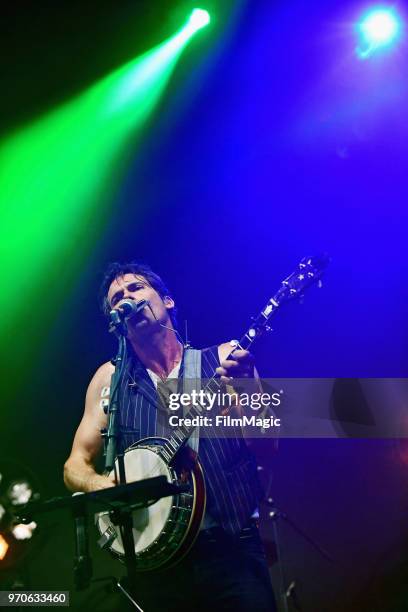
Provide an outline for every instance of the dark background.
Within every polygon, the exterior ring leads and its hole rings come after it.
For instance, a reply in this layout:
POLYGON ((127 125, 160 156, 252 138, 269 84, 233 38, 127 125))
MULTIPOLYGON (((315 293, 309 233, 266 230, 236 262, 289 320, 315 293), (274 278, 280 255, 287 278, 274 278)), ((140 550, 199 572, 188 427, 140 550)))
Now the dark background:
MULTIPOLYGON (((362 62, 356 58, 353 23, 367 5, 356 2, 221 2, 204 3, 214 17, 211 26, 197 35, 186 48, 160 104, 145 127, 101 233, 73 287, 68 287, 62 308, 59 304, 48 330, 35 347, 21 347, 23 368, 5 375, 14 383, 5 387, 1 424, 1 455, 31 468, 45 497, 64 493, 61 470, 81 415, 85 389, 96 367, 112 356, 115 346, 98 311, 96 296, 103 269, 110 260, 143 259, 167 280, 177 300, 180 322, 188 320, 189 337, 195 347, 206 346, 238 336, 303 256, 327 250, 333 259, 322 290, 312 289, 302 305, 291 304, 276 318, 273 334, 261 340, 254 351, 263 376, 366 377, 405 377, 407 357, 406 208, 407 113, 406 44, 380 58, 362 62)), ((406 510, 408 453, 402 441, 344 440, 282 440, 278 453, 269 442, 258 443, 258 454, 278 506, 336 559, 337 565, 324 560, 286 524, 280 527, 287 582, 296 579, 301 610, 406 610, 406 510)), ((154 2, 14 3, 4 15, 1 27, 2 88, 0 122, 3 135, 66 101, 115 68, 165 39, 180 26, 194 3, 154 2)), ((63 513, 46 518, 31 559, 23 570, 31 588, 72 589, 72 542, 70 521, 63 513)), ((98 584, 90 592, 75 596, 78 608, 114 609, 115 596, 106 597, 98 584)), ((96 577, 120 573, 121 569, 102 552, 95 551, 96 577)), ((267 540, 274 539, 265 512, 262 528, 267 540)), ((52 288, 44 298, 52 305, 52 288)), ((276 581, 276 563, 271 567, 276 581)))

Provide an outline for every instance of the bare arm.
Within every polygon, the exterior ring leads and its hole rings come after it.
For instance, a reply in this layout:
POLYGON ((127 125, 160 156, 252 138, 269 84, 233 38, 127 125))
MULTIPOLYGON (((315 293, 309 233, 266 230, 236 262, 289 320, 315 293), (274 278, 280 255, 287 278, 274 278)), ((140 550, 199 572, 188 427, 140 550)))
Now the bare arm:
POLYGON ((111 375, 114 369, 111 363, 104 363, 97 371, 91 381, 87 390, 84 414, 74 438, 71 453, 64 466, 64 481, 68 489, 72 491, 82 491, 86 492, 109 487, 114 485, 114 479, 97 473, 94 467, 94 463, 102 448, 102 442, 100 430, 107 426, 107 418, 101 405, 101 392, 104 387, 109 387, 111 375))

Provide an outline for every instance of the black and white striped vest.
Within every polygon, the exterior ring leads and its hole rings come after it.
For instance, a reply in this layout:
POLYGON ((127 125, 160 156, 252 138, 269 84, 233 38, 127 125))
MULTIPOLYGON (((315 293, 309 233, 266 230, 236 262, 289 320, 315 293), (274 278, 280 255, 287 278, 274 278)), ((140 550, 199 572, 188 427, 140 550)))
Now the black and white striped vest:
MULTIPOLYGON (((199 457, 204 470, 207 494, 207 513, 212 521, 220 525, 229 533, 238 533, 249 520, 258 506, 261 495, 255 461, 246 444, 239 429, 235 429, 235 437, 223 437, 221 428, 216 438, 206 435, 206 429, 201 427, 199 443, 199 457)), ((153 436, 169 437, 171 432, 166 424, 168 420, 160 417, 160 411, 164 411, 160 405, 155 387, 147 371, 137 358, 131 357, 128 361, 127 370, 120 393, 120 425, 123 449, 127 448, 140 439, 153 436)), ((201 379, 210 379, 213 375, 215 368, 219 366, 218 350, 215 346, 201 351, 201 379)), ((184 376, 183 363, 180 369, 180 376, 184 376)))

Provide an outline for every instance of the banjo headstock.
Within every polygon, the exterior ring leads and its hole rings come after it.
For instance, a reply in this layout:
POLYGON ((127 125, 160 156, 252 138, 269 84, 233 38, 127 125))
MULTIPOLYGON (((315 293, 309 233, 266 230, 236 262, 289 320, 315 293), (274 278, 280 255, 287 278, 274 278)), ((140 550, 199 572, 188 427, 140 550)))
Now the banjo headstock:
POLYGON ((327 254, 323 255, 304 257, 300 262, 292 274, 282 281, 280 289, 272 299, 278 303, 279 305, 284 302, 303 295, 304 291, 313 285, 319 282, 330 260, 327 254))
POLYGON ((306 289, 320 281, 325 269, 330 261, 328 255, 324 254, 322 255, 304 257, 299 263, 296 269, 287 278, 283 280, 280 287, 276 293, 268 302, 266 306, 254 320, 251 326, 246 333, 237 344, 242 348, 248 349, 252 342, 265 331, 269 331, 269 320, 278 308, 284 303, 297 297, 301 297, 306 289))

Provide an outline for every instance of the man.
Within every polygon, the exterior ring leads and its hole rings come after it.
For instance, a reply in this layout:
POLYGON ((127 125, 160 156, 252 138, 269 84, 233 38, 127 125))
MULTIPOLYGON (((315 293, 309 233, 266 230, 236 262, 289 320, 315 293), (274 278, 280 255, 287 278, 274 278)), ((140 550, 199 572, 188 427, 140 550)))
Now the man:
MULTIPOLYGON (((212 607, 233 611, 275 610, 267 565, 255 522, 259 493, 254 462, 242 438, 218 440, 206 438, 200 434, 198 453, 204 469, 207 494, 207 509, 199 535, 191 551, 172 569, 143 572, 134 593, 137 601, 144 610, 175 610, 212 607)), ((124 448, 144 437, 164 434, 157 431, 157 407, 142 393, 139 381, 144 380, 154 390, 160 380, 182 375, 185 352, 175 329, 175 303, 163 282, 148 266, 133 262, 125 265, 113 264, 108 269, 101 291, 104 313, 120 308, 123 300, 147 301, 147 306, 136 316, 128 320, 129 362, 127 366, 127 379, 120 395, 120 403, 127 408, 121 411, 121 427, 124 448)), ((102 448, 100 430, 108 425, 104 409, 106 404, 114 366, 108 361, 98 369, 88 387, 84 414, 75 436, 71 454, 64 467, 64 481, 71 491, 92 491, 114 486, 114 478, 96 473, 95 462, 102 448)), ((253 357, 246 351, 234 350, 233 358, 227 359, 232 349, 230 342, 194 353, 200 356, 201 378, 210 378, 215 368, 223 383, 230 383, 235 378, 254 377, 253 357)))

